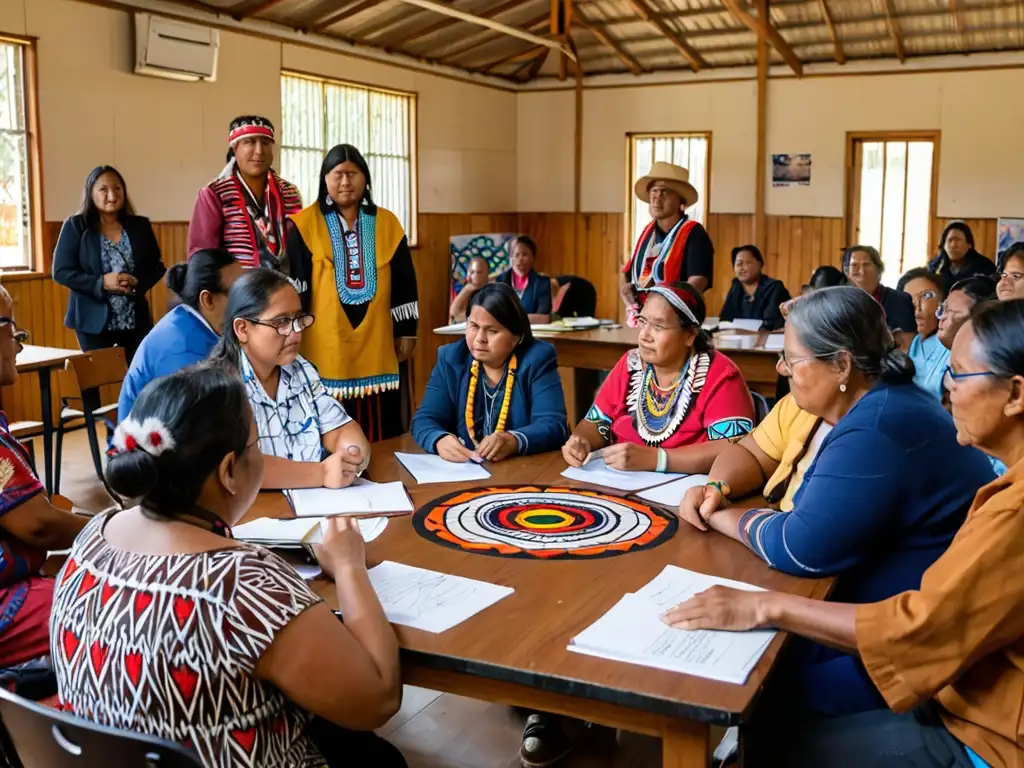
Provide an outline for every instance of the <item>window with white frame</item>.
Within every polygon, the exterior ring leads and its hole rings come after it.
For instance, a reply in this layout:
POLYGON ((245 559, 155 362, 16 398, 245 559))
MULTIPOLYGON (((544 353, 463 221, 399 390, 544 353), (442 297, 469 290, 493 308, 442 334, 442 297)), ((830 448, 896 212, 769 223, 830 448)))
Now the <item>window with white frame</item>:
POLYGON ((33 216, 40 213, 34 210, 30 173, 33 137, 29 133, 28 98, 25 72, 28 45, 0 38, 0 271, 18 271, 31 270, 35 267, 33 255, 33 216))
POLYGON ((415 95, 366 87, 359 85, 286 73, 282 77, 282 126, 280 138, 280 172, 283 177, 298 187, 307 205, 317 198, 321 163, 326 153, 337 144, 351 144, 361 151, 370 169, 374 201, 395 214, 403 225, 411 244, 415 244, 416 204, 414 185, 414 151, 415 95))
POLYGON ((631 202, 628 211, 631 243, 635 243, 650 220, 648 205, 635 197, 634 190, 636 181, 646 175, 655 161, 666 161, 685 168, 689 171, 689 180, 699 193, 699 198, 696 204, 687 210, 687 216, 696 221, 706 225, 707 211, 707 197, 709 173, 709 155, 710 133, 676 133, 672 134, 628 134, 629 184, 627 193, 631 202))

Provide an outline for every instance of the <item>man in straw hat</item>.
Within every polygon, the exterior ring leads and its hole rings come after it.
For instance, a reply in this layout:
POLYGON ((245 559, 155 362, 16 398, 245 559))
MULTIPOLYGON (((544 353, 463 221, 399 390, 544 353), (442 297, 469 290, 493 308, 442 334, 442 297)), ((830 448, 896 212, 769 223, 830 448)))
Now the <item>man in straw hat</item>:
POLYGON ((279 177, 271 168, 274 158, 275 133, 273 124, 267 118, 249 115, 235 118, 229 128, 227 164, 217 179, 199 191, 188 231, 187 250, 189 256, 201 249, 223 249, 233 254, 244 268, 268 267, 287 272, 285 220, 302 209, 301 197, 296 187, 279 177))
POLYGON ((620 294, 627 308, 636 309, 635 291, 657 283, 688 282, 703 293, 712 286, 714 248, 708 233, 701 224, 688 218, 685 211, 698 201, 698 192, 690 182, 688 169, 669 163, 659 161, 654 163, 649 173, 637 181, 634 190, 637 197, 648 204, 652 219, 642 233, 628 262, 620 275, 620 294))

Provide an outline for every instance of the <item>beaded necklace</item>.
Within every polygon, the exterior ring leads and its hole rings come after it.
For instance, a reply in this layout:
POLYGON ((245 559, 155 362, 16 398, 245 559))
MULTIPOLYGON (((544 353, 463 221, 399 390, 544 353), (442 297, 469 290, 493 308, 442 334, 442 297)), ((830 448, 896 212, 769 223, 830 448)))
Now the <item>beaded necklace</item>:
MULTIPOLYGON (((474 360, 471 367, 465 414, 465 420, 470 439, 475 447, 478 443, 475 432, 474 414, 475 396, 478 388, 480 365, 479 361, 474 360)), ((497 421, 494 426, 493 433, 504 432, 507 420, 517 363, 516 355, 510 358, 504 377, 505 381, 504 394, 497 421)), ((485 434, 489 425, 491 409, 485 406, 485 434)))
POLYGON ((642 441, 649 446, 657 446, 670 438, 684 421, 697 397, 703 388, 710 364, 710 356, 706 353, 696 353, 691 356, 674 382, 667 388, 658 387, 652 366, 643 363, 634 349, 628 359, 630 374, 630 387, 627 394, 627 407, 633 414, 634 427, 642 441))

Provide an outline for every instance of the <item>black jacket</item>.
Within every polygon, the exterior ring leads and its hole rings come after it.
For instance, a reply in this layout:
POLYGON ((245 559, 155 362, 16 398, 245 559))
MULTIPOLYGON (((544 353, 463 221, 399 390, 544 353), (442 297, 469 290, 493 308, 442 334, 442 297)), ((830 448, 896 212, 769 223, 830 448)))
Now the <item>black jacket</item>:
POLYGON ((779 309, 781 303, 789 300, 791 296, 782 281, 762 275, 755 291, 752 301, 748 300, 742 285, 738 278, 734 278, 719 315, 722 321, 732 321, 736 319, 762 319, 762 329, 771 331, 783 328, 785 321, 779 309))
POLYGON ((940 251, 939 255, 929 262, 928 267, 930 271, 939 275, 943 282, 944 293, 948 293, 955 283, 973 276, 995 276, 997 272, 997 267, 992 261, 972 248, 965 256, 961 264, 960 271, 954 274, 951 269, 948 257, 944 251, 940 251))
MULTIPOLYGON (((101 257, 101 235, 98 229, 87 227, 84 216, 76 214, 64 221, 54 252, 52 269, 54 281, 71 290, 65 320, 66 327, 89 334, 99 334, 105 331, 108 320, 109 302, 103 287, 103 273, 101 257)), ((161 252, 150 222, 146 217, 130 215, 122 222, 131 246, 135 267, 134 276, 138 282, 134 293, 137 329, 148 330, 152 322, 146 295, 167 271, 161 259, 161 252)))

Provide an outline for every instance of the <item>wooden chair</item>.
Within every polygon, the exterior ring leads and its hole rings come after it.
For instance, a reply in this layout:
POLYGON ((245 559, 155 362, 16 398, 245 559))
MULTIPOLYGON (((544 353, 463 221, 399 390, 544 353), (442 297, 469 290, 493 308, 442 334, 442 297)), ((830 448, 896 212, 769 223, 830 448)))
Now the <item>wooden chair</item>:
POLYGON ((102 457, 105 450, 101 448, 96 428, 96 420, 101 419, 107 423, 108 438, 117 419, 117 403, 102 405, 100 387, 116 385, 118 392, 127 372, 125 351, 118 346, 87 353, 67 360, 65 371, 61 372, 61 414, 56 433, 54 493, 59 493, 61 473, 63 438, 65 433, 85 428, 89 440, 90 450, 97 475, 112 498, 117 498, 107 486, 104 475, 102 457), (66 392, 77 387, 79 395, 67 396, 66 392))
POLYGON ((38 477, 39 473, 36 464, 36 460, 34 444, 34 439, 43 436, 43 423, 39 421, 21 421, 11 423, 7 426, 13 438, 23 445, 27 450, 29 454, 29 460, 33 470, 38 477))
POLYGON ((12 768, 49 768, 73 765, 79 768, 105 768, 112 766, 127 768, 203 768, 198 756, 178 744, 157 738, 98 725, 22 698, 0 688, 0 719, 3 725, 0 741, 5 756, 12 768))

